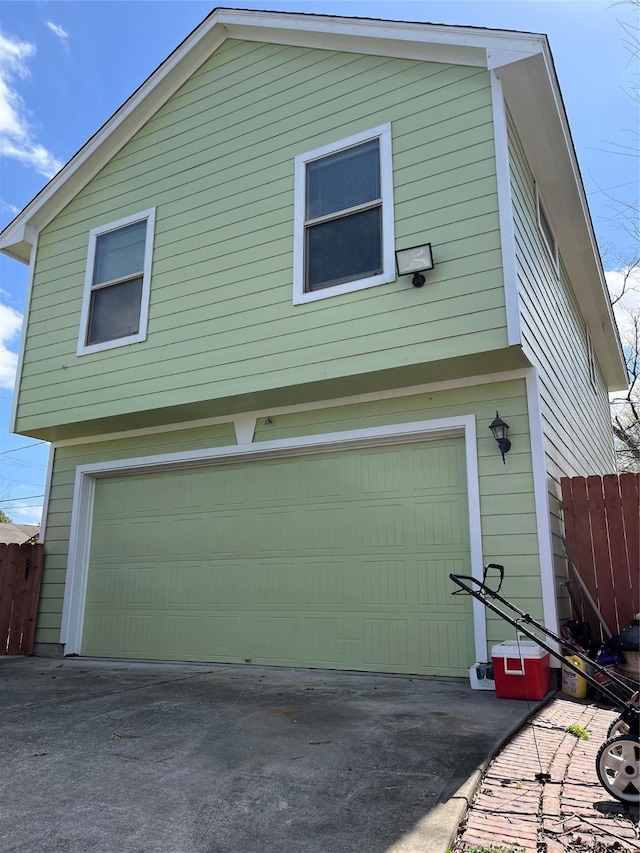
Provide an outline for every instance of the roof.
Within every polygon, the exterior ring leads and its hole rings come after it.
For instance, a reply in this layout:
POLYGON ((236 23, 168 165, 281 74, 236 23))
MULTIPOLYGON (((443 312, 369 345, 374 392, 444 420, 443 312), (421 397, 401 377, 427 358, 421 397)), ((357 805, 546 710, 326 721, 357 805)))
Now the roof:
POLYGON ((0 234, 0 251, 27 264, 38 234, 113 157, 206 60, 229 38, 293 45, 472 66, 495 71, 532 168, 538 179, 557 241, 563 248, 563 261, 571 279, 610 391, 628 387, 626 370, 583 185, 549 45, 544 35, 494 29, 285 12, 268 12, 219 8, 210 13, 70 160, 0 234))
POLYGON ((34 537, 39 536, 40 526, 36 524, 28 524, 0 523, 0 544, 13 544, 11 543, 23 544, 34 537))

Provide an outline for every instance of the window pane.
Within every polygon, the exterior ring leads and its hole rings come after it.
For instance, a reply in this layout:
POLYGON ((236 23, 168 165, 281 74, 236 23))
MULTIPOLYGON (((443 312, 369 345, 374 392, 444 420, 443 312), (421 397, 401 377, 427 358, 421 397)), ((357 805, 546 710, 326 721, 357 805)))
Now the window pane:
POLYGON ((381 206, 369 210, 313 226, 307 229, 307 291, 313 291, 341 283, 382 273, 382 247, 381 206))
POLYGON ((358 146, 344 150, 307 164, 306 209, 306 220, 312 219, 343 210, 381 198, 379 156, 379 140, 375 139, 358 146))
POLYGON ((541 229, 550 252, 555 256, 555 241, 552 230, 543 208, 539 203, 539 217, 541 229))
POLYGON ((142 272, 144 264, 145 239, 147 223, 143 220, 97 237, 95 258, 93 283, 97 284, 142 272))
POLYGON ((139 329, 139 323, 142 288, 142 277, 119 284, 108 286, 92 292, 89 325, 87 336, 87 345, 123 338, 137 333, 139 329))

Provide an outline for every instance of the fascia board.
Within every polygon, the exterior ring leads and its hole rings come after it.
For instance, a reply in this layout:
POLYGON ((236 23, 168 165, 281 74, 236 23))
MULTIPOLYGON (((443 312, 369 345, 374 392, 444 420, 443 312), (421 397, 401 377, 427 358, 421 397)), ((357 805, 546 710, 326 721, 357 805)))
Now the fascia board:
POLYGON ((539 54, 500 68, 496 72, 501 81, 505 99, 545 204, 560 250, 560 254, 591 335, 609 391, 627 388, 627 376, 623 352, 611 304, 577 158, 550 52, 547 47, 539 54))
POLYGON ((20 235, 25 224, 39 231, 50 222, 214 52, 228 38, 234 38, 366 53, 485 67, 492 52, 504 62, 506 57, 519 58, 540 50, 542 36, 523 35, 513 32, 438 25, 285 13, 269 13, 240 10, 219 9, 212 12, 149 77, 6 228, 0 234, 0 251, 25 263, 29 261, 29 252, 20 235))
POLYGON ((28 257, 16 249, 25 224, 38 232, 47 225, 115 155, 221 44, 228 37, 224 27, 214 28, 216 21, 214 12, 152 73, 130 97, 102 126, 0 234, 0 251, 28 264, 28 257))

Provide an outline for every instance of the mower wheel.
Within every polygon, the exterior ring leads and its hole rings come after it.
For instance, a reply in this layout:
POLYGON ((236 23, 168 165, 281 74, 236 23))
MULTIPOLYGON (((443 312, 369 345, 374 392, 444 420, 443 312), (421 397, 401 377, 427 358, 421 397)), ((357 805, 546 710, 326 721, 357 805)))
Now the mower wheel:
POLYGON ((596 771, 601 784, 613 797, 624 803, 640 804, 640 740, 628 734, 619 736, 605 742, 599 749, 596 759, 596 771))
POLYGON ((629 732, 629 726, 621 717, 613 721, 613 722, 609 727, 607 734, 607 740, 623 735, 627 735, 629 732))

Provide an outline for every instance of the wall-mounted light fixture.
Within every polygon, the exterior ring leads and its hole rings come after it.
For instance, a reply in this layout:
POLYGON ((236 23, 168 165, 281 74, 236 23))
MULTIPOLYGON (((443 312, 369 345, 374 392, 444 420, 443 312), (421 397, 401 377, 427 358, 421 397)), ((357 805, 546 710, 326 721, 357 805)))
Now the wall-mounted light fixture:
POLYGON ((508 433, 509 427, 499 416, 498 412, 496 410, 496 417, 492 422, 489 427, 499 447, 504 464, 506 464, 505 455, 511 448, 511 443, 508 438, 508 433))
POLYGON ((412 283, 414 287, 422 287, 426 281, 423 272, 434 268, 431 243, 396 251, 396 257, 397 271, 399 276, 407 275, 413 273, 413 278, 412 283))

